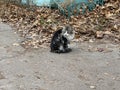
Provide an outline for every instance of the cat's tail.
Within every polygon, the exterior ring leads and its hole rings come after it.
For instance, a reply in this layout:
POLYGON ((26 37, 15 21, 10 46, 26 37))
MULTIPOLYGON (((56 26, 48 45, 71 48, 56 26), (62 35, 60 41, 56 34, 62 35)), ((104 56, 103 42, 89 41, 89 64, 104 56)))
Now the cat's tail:
POLYGON ((50 52, 56 53, 60 53, 58 54, 63 53, 68 53, 72 51, 72 49, 68 48, 63 51, 64 50, 51 50, 50 52))
POLYGON ((70 48, 69 48, 65 49, 66 50, 62 53, 68 53, 72 51, 72 49, 70 48))

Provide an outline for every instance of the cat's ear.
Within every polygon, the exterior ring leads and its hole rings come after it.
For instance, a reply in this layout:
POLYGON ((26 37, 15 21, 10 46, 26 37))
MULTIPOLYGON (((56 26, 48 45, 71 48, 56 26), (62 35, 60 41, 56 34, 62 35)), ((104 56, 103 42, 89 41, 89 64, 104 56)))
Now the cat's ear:
POLYGON ((66 24, 66 27, 70 27, 70 24, 66 24))
POLYGON ((68 24, 64 26, 63 27, 62 31, 64 32, 68 31, 72 31, 73 30, 71 26, 68 24))
POLYGON ((68 24, 65 26, 66 30, 71 30, 71 26, 68 24))

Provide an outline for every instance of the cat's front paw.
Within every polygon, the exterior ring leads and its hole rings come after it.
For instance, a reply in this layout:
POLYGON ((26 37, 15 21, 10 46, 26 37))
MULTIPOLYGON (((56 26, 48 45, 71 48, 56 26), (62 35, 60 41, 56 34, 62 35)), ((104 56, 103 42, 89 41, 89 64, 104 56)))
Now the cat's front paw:
POLYGON ((66 47, 65 52, 67 52, 67 53, 72 51, 72 49, 71 48, 67 48, 66 47))
POLYGON ((59 53, 59 54, 64 52, 60 50, 52 50, 54 51, 50 51, 54 53, 59 53))

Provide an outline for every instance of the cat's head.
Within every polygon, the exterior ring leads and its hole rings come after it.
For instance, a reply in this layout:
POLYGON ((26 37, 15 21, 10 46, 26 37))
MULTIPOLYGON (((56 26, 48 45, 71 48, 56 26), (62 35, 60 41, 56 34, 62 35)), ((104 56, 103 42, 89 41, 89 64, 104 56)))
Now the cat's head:
POLYGON ((67 25, 63 27, 62 31, 62 35, 66 38, 68 39, 66 40, 70 40, 69 41, 73 39, 75 35, 75 31, 73 29, 70 25, 67 25))

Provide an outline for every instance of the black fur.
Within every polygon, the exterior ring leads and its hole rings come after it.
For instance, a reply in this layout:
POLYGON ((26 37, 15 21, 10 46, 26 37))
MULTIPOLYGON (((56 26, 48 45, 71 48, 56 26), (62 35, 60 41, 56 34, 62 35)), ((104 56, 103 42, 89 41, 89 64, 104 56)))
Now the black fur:
POLYGON ((67 38, 65 38, 62 34, 62 29, 61 29, 57 31, 56 31, 53 36, 51 42, 50 46, 51 50, 51 52, 58 53, 66 53, 72 51, 70 50, 72 49, 68 48, 69 40, 68 42, 67 38), (61 50, 59 49, 61 45, 62 47, 63 45, 63 50, 61 50))

